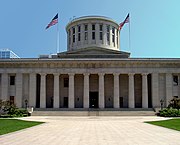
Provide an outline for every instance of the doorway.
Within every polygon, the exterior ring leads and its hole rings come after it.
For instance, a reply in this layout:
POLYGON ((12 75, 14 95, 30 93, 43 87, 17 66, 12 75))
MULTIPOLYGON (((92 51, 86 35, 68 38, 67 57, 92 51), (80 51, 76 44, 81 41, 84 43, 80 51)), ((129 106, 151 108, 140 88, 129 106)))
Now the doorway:
POLYGON ((89 100, 89 108, 99 108, 98 103, 98 92, 90 92, 90 93, 89 97, 90 95, 89 100))

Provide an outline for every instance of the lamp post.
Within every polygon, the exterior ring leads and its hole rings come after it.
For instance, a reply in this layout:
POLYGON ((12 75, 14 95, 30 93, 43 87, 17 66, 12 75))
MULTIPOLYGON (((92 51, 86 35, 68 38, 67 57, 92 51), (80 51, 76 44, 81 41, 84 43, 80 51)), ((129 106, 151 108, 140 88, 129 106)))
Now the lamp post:
POLYGON ((28 104, 28 100, 26 98, 25 102, 25 106, 27 110, 28 104))
POLYGON ((161 111, 163 107, 163 102, 164 102, 162 98, 160 101, 161 111))

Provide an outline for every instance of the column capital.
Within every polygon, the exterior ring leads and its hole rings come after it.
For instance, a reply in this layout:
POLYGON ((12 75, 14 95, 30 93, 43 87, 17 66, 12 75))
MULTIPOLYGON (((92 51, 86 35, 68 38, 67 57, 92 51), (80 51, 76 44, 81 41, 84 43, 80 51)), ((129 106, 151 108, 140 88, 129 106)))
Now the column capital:
POLYGON ((59 76, 61 74, 57 73, 53 73, 54 76, 59 76))
POLYGON ((91 74, 89 73, 83 73, 84 76, 89 76, 91 74))
POLYGON ((99 76, 104 76, 106 74, 104 73, 98 73, 99 76))
POLYGON ((72 73, 68 73, 69 76, 74 76, 76 74, 72 73))
POLYGON ((129 73, 128 76, 134 76, 136 74, 134 73, 129 73))
POLYGON ((119 76, 121 74, 119 73, 113 73, 114 76, 119 76))
POLYGON ((145 76, 146 76, 150 73, 143 73, 140 75, 145 76))
POLYGON ((42 76, 46 76, 48 74, 44 73, 38 73, 42 76))

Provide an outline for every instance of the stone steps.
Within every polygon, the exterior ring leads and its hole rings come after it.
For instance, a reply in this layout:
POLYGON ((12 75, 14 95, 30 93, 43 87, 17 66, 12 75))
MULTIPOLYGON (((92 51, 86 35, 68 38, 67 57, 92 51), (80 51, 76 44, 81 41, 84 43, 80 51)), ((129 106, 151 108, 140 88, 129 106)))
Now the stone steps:
POLYGON ((37 109, 39 110, 35 110, 32 114, 32 116, 154 116, 155 114, 156 113, 152 109, 142 110, 144 109, 139 110, 135 109, 119 110, 113 109, 115 110, 101 110, 97 109, 85 110, 49 110, 37 109))

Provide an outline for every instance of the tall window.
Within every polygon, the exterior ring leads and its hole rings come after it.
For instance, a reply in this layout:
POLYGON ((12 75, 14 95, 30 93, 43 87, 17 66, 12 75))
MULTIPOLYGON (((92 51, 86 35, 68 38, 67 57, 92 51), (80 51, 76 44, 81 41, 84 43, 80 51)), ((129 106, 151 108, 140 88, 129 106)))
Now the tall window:
POLYGON ((75 28, 73 26, 73 44, 75 41, 75 28))
POLYGON ((173 82, 174 86, 177 86, 178 84, 178 76, 174 75, 173 78, 173 82))
POLYGON ((78 41, 81 41, 81 26, 79 24, 78 29, 78 41))
POLYGON ((15 76, 10 76, 10 85, 15 85, 15 76))
POLYGON ((116 28, 112 27, 112 41, 114 44, 115 40, 115 29, 116 28))
POLYGON ((95 40, 95 24, 92 24, 92 40, 95 40))
POLYGON ((99 35, 99 39, 102 40, 103 38, 103 25, 101 23, 99 26, 99 32, 100 30, 99 35))
POLYGON ((84 40, 88 40, 88 25, 86 23, 84 26, 84 40))
POLYGON ((71 31, 69 29, 69 46, 71 43, 71 31))
POLYGON ((109 43, 110 33, 110 27, 111 26, 107 25, 107 40, 109 43))

